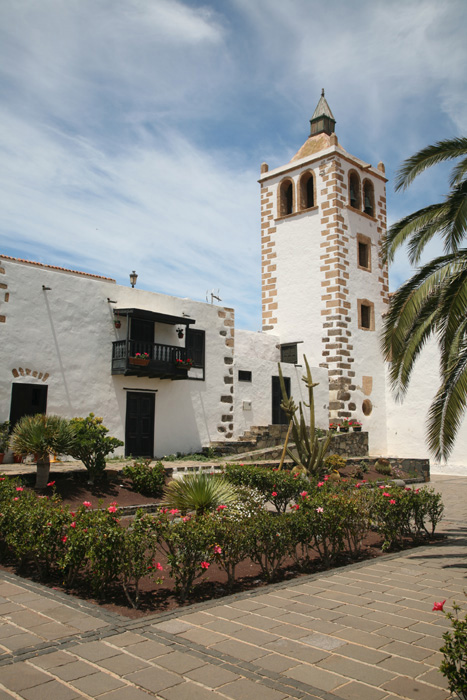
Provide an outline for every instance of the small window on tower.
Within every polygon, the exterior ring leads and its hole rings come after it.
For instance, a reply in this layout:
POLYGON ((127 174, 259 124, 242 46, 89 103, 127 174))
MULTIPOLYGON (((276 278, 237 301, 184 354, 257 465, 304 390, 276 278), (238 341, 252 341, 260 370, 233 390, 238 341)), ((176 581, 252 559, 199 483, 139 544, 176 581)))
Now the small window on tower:
POLYGON ((361 234, 357 234, 357 257, 358 255, 357 263, 359 268, 367 271, 371 271, 371 241, 369 237, 364 236, 361 234))
POLYGON ((240 370, 238 372, 238 381, 245 382, 252 382, 252 371, 240 370))
POLYGON ((374 304, 367 300, 357 300, 358 312, 358 327, 363 330, 375 331, 374 312, 374 304))

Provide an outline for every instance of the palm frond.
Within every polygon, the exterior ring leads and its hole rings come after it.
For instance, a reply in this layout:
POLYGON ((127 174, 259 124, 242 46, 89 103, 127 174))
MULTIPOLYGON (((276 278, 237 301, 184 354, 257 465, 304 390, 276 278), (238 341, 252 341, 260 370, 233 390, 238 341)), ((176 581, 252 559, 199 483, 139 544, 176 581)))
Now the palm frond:
POLYGON ((453 169, 451 174, 450 183, 451 187, 461 184, 465 177, 467 173, 467 158, 464 158, 455 165, 453 169))
POLYGON ((428 416, 427 427, 428 446, 437 460, 447 459, 452 451, 454 444, 467 404, 467 356, 466 337, 464 341, 462 352, 458 355, 455 363, 446 375, 430 407, 428 416))
POLYGON ((396 191, 407 188, 417 176, 426 170, 426 169, 444 161, 460 157, 465 157, 467 154, 467 138, 463 137, 459 137, 441 141, 426 147, 404 161, 396 176, 396 183, 395 187, 396 191))
MULTIPOLYGON (((426 237, 425 245, 445 224, 448 207, 448 205, 444 202, 438 204, 430 205, 400 220, 391 226, 383 240, 382 245, 382 256, 384 262, 391 262, 398 248, 404 244, 411 236, 416 235, 420 232, 426 237)), ((410 261, 414 264, 419 260, 415 258, 410 261)))

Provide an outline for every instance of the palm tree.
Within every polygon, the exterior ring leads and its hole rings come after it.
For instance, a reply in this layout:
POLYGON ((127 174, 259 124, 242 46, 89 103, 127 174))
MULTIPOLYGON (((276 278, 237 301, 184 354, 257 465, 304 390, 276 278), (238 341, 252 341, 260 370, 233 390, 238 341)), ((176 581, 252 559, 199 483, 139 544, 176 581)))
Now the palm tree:
POLYGON ((50 469, 50 454, 68 454, 74 445, 75 439, 75 432, 69 421, 56 415, 49 415, 38 414, 24 416, 15 424, 10 440, 10 446, 14 453, 25 455, 31 454, 35 456, 37 464, 37 471, 35 488, 44 488, 48 482, 50 469))
POLYGON ((384 319, 382 337, 382 349, 386 360, 390 361, 390 379, 392 388, 397 398, 402 399, 407 390, 414 363, 428 340, 435 335, 439 346, 441 383, 430 407, 427 422, 427 444, 437 460, 447 459, 453 448, 456 435, 463 417, 467 402, 467 248, 463 247, 467 221, 467 138, 455 138, 436 143, 421 150, 403 163, 396 180, 396 190, 406 189, 418 175, 431 166, 448 160, 459 159, 452 171, 449 193, 441 203, 430 205, 402 219, 390 228, 383 243, 383 256, 386 261, 393 260, 395 252, 407 242, 409 262, 417 266, 425 247, 434 236, 440 236, 444 245, 444 254, 419 267, 413 276, 398 289, 391 299, 388 313, 384 319))

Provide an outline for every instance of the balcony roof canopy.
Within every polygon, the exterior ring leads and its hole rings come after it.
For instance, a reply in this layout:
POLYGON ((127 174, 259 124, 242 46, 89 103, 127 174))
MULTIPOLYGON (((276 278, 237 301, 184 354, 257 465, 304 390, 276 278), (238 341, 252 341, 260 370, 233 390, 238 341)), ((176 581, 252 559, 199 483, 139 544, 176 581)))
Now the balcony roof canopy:
POLYGON ((188 326, 197 322, 195 320, 184 316, 177 316, 150 311, 145 309, 131 308, 120 309, 114 308, 114 316, 124 316, 161 323, 172 325, 176 325, 179 324, 188 326))

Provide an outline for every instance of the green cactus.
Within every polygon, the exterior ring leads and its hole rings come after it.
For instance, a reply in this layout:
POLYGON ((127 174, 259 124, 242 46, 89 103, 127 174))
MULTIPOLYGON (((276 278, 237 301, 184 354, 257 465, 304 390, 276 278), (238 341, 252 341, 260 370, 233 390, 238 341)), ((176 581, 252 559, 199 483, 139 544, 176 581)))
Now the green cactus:
POLYGON ((288 398, 280 364, 278 365, 282 398, 281 406, 288 419, 291 427, 292 439, 295 444, 295 452, 286 446, 286 452, 295 464, 293 472, 305 475, 309 478, 318 476, 322 473, 324 459, 329 446, 333 431, 328 431, 325 438, 319 439, 315 432, 315 415, 313 389, 319 383, 313 383, 311 372, 306 356, 303 356, 306 368, 306 373, 302 378, 308 390, 309 404, 300 402, 297 407, 292 396, 288 398), (309 425, 306 424, 303 405, 309 409, 309 425), (296 414, 298 409, 299 418, 296 414))

